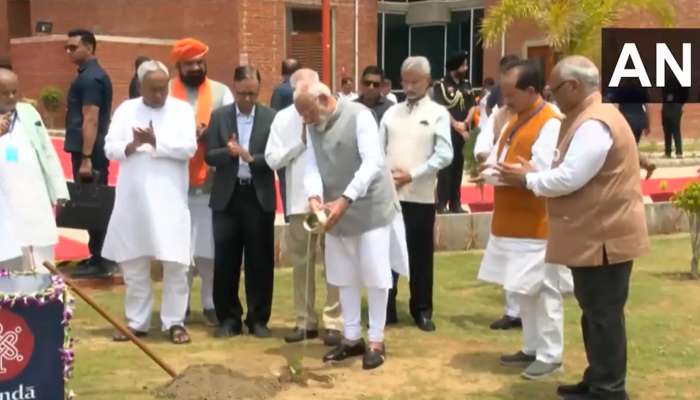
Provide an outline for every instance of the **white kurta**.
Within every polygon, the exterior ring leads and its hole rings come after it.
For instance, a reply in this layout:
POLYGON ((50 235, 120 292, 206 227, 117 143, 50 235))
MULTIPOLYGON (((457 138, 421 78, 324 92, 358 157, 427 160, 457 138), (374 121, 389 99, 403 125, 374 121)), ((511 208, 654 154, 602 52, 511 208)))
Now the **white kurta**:
POLYGON ((0 261, 18 257, 22 255, 21 247, 37 247, 52 246, 58 243, 58 233, 52 206, 37 154, 24 130, 22 122, 17 119, 10 133, 0 136, 0 243, 0 261))
MULTIPOLYGON (((189 204, 191 216, 191 236, 193 257, 213 260, 214 257, 212 213, 209 206, 210 198, 210 193, 204 192, 200 189, 190 190, 189 199, 189 204)), ((220 104, 215 101, 215 107, 228 105, 234 102, 233 96, 229 88, 225 85, 215 81, 210 81, 214 85, 221 85, 223 94, 220 104)), ((196 110, 198 91, 194 90, 186 86, 190 100, 189 104, 196 110)), ((213 174, 212 169, 209 174, 213 174)))
POLYGON ((108 227, 103 250, 103 257, 120 262, 146 257, 189 265, 191 260, 190 217, 187 194, 188 188, 188 161, 196 151, 196 135, 194 114, 188 103, 169 97, 164 106, 158 109, 147 107, 139 97, 125 102, 116 109, 105 143, 105 151, 109 159, 120 161, 120 172, 116 188, 115 204, 108 227), (152 120, 156 139, 156 148, 146 143, 128 158, 125 154, 125 148, 133 139, 132 128, 137 127, 147 127, 152 120))
POLYGON ((307 153, 314 150, 307 147, 302 140, 302 133, 304 129, 303 118, 292 104, 276 114, 271 126, 268 140, 265 151, 265 159, 271 169, 278 170, 285 167, 286 187, 280 189, 286 191, 286 210, 289 215, 305 215, 308 211, 308 199, 304 190, 304 173, 306 165, 307 153))
MULTIPOLYGON (((388 289, 392 287, 391 269, 408 277, 408 259, 405 238, 405 229, 401 213, 397 211, 397 215, 391 223, 356 236, 351 237, 326 234, 325 254, 328 282, 339 287, 348 286, 378 288, 388 289)), ((369 110, 357 114, 357 140, 362 163, 343 194, 354 200, 365 196, 372 182, 378 177, 385 165, 380 145, 376 121, 369 110)), ((304 181, 307 198, 315 196, 323 198, 323 184, 316 161, 315 152, 312 150, 307 153, 304 181)), ((328 202, 337 199, 323 199, 328 202)), ((309 142, 309 148, 314 147, 309 142)))
MULTIPOLYGON (((551 286, 559 288, 562 293, 571 291, 573 285, 570 271, 564 266, 545 263, 546 240, 534 239, 510 238, 490 235, 478 275, 479 280, 502 285, 506 291, 524 294, 532 294, 539 291, 546 278, 550 280, 552 276, 559 277, 552 282, 548 282, 551 286), (556 274, 547 273, 549 268, 554 268, 560 273, 556 274)), ((538 171, 544 171, 549 169, 553 160, 558 139, 561 122, 556 119, 550 119, 542 128, 538 138, 533 145, 531 162, 538 171)), ((500 160, 496 160, 496 151, 493 151, 487 163, 494 164, 504 159, 508 149, 504 147, 500 160)))

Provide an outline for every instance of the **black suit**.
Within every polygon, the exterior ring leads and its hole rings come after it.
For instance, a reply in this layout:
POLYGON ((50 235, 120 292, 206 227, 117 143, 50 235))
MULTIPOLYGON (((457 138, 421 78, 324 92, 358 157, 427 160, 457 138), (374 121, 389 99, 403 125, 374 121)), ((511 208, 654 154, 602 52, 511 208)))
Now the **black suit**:
POLYGON ((266 325, 270 318, 272 302, 274 271, 274 239, 275 193, 273 172, 266 163, 264 153, 275 111, 262 105, 256 105, 248 149, 254 160, 249 164, 252 178, 248 181, 238 178, 239 158, 229 155, 227 144, 232 136, 239 138, 235 103, 213 111, 207 133, 207 147, 206 162, 216 168, 210 203, 213 213, 213 226, 215 245, 214 301, 218 320, 232 319, 240 324, 243 311, 238 295, 241 263, 245 254, 245 286, 248 311, 245 323, 251 328, 255 323, 266 325))

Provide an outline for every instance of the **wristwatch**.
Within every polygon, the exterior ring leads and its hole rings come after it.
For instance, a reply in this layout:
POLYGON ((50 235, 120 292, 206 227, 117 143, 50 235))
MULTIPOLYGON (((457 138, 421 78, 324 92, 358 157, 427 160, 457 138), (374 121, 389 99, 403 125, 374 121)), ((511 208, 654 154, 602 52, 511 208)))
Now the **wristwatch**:
POLYGON ((355 201, 349 197, 345 195, 340 196, 345 199, 346 199, 346 200, 350 205, 355 201))

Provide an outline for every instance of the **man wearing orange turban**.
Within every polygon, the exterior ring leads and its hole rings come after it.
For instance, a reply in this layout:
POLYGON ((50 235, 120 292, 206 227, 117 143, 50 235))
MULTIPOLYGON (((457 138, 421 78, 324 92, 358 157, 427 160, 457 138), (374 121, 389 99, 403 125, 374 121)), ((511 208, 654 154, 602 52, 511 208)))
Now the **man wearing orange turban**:
MULTIPOLYGON (((191 217, 192 253, 194 265, 202 280, 200 293, 204 316, 208 325, 215 326, 217 322, 213 299, 213 260, 214 256, 212 218, 209 202, 211 184, 209 167, 204 163, 205 143, 205 133, 212 111, 222 106, 233 103, 233 96, 229 88, 222 83, 207 78, 207 69, 206 56, 210 48, 201 41, 191 38, 177 40, 172 48, 171 55, 177 71, 176 77, 170 82, 170 95, 187 102, 194 108, 197 127, 198 148, 189 165, 190 186, 189 193, 189 204, 191 217)), ((194 275, 194 267, 190 272, 190 289, 194 275)))

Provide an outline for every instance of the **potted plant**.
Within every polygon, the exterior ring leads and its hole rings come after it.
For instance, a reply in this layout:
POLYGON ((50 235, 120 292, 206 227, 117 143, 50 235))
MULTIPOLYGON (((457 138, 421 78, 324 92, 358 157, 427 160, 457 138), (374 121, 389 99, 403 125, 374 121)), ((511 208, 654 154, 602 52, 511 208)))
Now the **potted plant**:
POLYGON ((698 279, 698 263, 700 255, 700 183, 695 182, 690 184, 681 191, 674 194, 672 200, 674 206, 686 212, 688 216, 692 255, 691 262, 691 275, 693 279, 698 279))
POLYGON ((477 187, 481 194, 481 201, 469 203, 470 211, 473 212, 487 212, 493 210, 493 205, 490 203, 483 202, 484 196, 484 184, 483 180, 477 180, 480 174, 479 168, 480 164, 474 155, 474 149, 478 135, 480 134, 480 128, 474 126, 470 131, 469 139, 466 141, 463 149, 463 153, 465 161, 465 172, 467 172, 470 178, 474 179, 473 182, 477 187))
POLYGON ((40 102, 42 106, 47 113, 47 125, 52 128, 54 127, 54 114, 60 110, 64 95, 61 89, 57 87, 53 86, 47 86, 41 90, 39 96, 40 102))
POLYGON ((659 192, 653 193, 649 195, 654 202, 662 202, 669 201, 673 195, 674 192, 668 191, 668 183, 666 180, 662 180, 659 184, 659 192))

